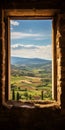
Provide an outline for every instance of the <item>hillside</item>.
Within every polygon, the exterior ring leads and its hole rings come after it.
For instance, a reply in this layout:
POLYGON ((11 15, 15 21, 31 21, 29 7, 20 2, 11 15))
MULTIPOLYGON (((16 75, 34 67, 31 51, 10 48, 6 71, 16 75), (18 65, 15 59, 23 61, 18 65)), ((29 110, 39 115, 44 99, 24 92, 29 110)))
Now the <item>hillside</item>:
POLYGON ((51 60, 47 60, 38 58, 25 58, 15 57, 11 57, 11 64, 13 65, 17 64, 18 65, 30 65, 35 64, 33 65, 38 64, 44 64, 51 63, 51 60))
POLYGON ((52 61, 48 60, 41 59, 35 58, 31 59, 33 58, 23 58, 15 57, 11 57, 11 100, 12 98, 12 92, 14 89, 15 93, 16 96, 17 92, 18 92, 20 96, 20 100, 40 100, 51 99, 51 92, 52 88, 51 90, 52 84, 52 61), (44 93, 44 98, 43 95, 43 91, 44 93))

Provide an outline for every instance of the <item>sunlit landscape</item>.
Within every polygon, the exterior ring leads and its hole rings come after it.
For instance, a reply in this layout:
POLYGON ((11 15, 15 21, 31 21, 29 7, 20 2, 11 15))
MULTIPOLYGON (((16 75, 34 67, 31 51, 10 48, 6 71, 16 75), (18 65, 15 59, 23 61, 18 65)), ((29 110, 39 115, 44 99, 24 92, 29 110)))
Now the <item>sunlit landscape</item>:
POLYGON ((10 68, 11 66, 11 73, 10 71, 11 77, 10 75, 11 79, 10 81, 11 85, 10 98, 12 100, 45 100, 52 99, 52 49, 52 28, 52 20, 11 20, 10 23, 10 28, 11 40, 10 38, 11 44, 11 58, 10 56, 11 63, 10 68))

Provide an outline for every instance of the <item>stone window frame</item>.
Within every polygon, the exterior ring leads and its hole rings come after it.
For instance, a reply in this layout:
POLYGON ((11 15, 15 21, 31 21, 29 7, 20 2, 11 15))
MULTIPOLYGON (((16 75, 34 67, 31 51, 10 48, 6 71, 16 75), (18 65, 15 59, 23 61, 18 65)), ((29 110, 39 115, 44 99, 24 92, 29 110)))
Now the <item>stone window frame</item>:
POLYGON ((57 88, 58 90, 57 83, 57 47, 56 43, 57 27, 57 23, 58 19, 57 21, 58 16, 57 15, 59 11, 60 10, 54 9, 50 9, 46 10, 42 9, 39 10, 35 9, 13 9, 11 10, 4 10, 4 15, 5 31, 5 91, 4 98, 5 102, 9 100, 10 90, 10 43, 9 45, 10 39, 10 18, 16 19, 20 18, 19 19, 22 17, 23 18, 32 18, 32 19, 36 18, 41 19, 41 18, 48 19, 50 18, 53 19, 53 25, 52 29, 53 37, 53 42, 52 46, 53 44, 52 50, 53 48, 52 53, 53 51, 53 56, 52 67, 53 65, 52 69, 53 67, 52 72, 53 70, 52 75, 52 97, 56 102, 57 104, 57 101, 60 106, 60 99, 59 101, 60 95, 59 93, 59 98, 56 97, 58 97, 58 93, 57 88))

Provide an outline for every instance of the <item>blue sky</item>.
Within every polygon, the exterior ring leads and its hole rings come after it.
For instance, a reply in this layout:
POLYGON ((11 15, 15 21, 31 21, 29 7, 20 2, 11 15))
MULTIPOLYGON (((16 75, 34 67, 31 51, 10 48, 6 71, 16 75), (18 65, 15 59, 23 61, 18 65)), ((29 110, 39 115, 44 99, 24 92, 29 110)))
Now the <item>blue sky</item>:
POLYGON ((22 57, 31 58, 36 58, 49 59, 53 58, 51 57, 52 53, 52 20, 10 20, 10 35, 11 51, 11 55, 14 56, 22 57))

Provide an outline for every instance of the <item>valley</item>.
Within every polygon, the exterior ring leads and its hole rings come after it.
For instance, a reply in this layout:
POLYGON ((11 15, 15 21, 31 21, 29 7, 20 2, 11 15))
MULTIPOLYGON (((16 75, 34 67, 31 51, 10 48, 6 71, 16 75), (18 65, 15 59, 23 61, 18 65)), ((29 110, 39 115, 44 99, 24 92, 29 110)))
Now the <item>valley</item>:
POLYGON ((31 59, 33 58, 28 59, 30 58, 24 58, 12 57, 11 60, 11 84, 10 99, 13 100, 45 100, 52 99, 52 64, 51 60, 47 60, 35 58, 31 59))

